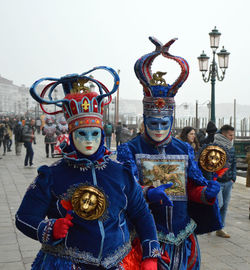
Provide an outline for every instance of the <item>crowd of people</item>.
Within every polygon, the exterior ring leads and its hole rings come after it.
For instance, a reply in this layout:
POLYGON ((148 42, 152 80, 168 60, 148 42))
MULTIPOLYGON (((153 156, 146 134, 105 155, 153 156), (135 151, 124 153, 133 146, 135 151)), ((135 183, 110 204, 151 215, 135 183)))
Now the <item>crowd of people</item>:
MULTIPOLYGON (((49 148, 51 152, 51 157, 55 156, 54 155, 54 149, 59 141, 61 142, 63 141, 59 139, 62 134, 65 141, 67 138, 66 133, 67 135, 68 127, 65 119, 63 116, 57 119, 52 116, 41 117, 34 118, 14 117, 3 116, 0 120, 0 148, 3 147, 3 156, 5 156, 7 152, 12 152, 14 144, 14 150, 16 155, 20 157, 23 145, 26 150, 26 153, 24 161, 24 168, 34 168, 33 160, 34 154, 33 148, 33 144, 36 144, 36 134, 42 133, 44 140, 46 157, 49 157, 49 148)), ((57 153, 61 151, 58 145, 57 149, 57 153)))

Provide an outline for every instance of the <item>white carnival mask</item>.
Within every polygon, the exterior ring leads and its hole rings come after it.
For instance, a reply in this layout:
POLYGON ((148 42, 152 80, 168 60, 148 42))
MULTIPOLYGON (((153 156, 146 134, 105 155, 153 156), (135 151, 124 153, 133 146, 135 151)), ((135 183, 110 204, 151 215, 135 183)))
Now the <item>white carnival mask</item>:
POLYGON ((170 134, 173 120, 173 117, 171 116, 162 116, 164 117, 159 116, 156 116, 152 117, 146 117, 144 121, 145 127, 146 125, 146 130, 149 136, 152 140, 156 142, 160 142, 162 141, 170 134))
POLYGON ((100 145, 101 141, 101 129, 97 127, 87 127, 83 128, 79 128, 72 132, 72 136, 74 144, 77 150, 81 153, 87 156, 93 155, 98 149, 100 145))

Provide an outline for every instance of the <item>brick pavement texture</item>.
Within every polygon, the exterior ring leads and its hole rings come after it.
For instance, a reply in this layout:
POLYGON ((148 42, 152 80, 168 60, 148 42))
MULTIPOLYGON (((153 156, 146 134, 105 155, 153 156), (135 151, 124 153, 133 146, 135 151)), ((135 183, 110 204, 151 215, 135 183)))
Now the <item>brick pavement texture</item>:
MULTIPOLYGON (((23 147, 21 156, 16 156, 13 148, 12 152, 8 152, 5 157, 1 155, 4 149, 0 148, 0 176, 0 209, 1 213, 0 226, 0 270, 26 270, 31 268, 31 264, 40 247, 39 243, 25 236, 15 228, 15 214, 20 204, 26 189, 33 180, 36 175, 36 169, 27 169, 23 167, 25 152, 25 148, 23 147)), ((245 179, 238 177, 238 183, 235 184, 233 190, 227 218, 226 230, 232 237, 228 239, 218 238, 215 233, 198 236, 201 250, 202 263, 201 270, 246 270, 250 269, 250 225, 249 214, 250 188, 244 187, 245 179)), ((45 158, 45 149, 43 141, 43 137, 38 135, 37 139, 37 143, 34 147, 34 162, 36 166, 47 164, 51 164, 57 159, 45 158)))

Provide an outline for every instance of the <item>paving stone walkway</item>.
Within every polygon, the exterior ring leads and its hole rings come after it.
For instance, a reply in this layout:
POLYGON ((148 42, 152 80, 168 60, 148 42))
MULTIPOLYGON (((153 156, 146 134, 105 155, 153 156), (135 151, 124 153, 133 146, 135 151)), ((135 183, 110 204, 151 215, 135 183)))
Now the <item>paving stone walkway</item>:
MULTIPOLYGON (((8 152, 6 156, 1 156, 3 149, 0 148, 0 178, 0 270, 21 270, 30 269, 33 260, 40 246, 39 243, 25 236, 15 228, 15 223, 14 218, 23 196, 28 186, 33 180, 36 175, 36 169, 27 169, 23 167, 25 148, 22 149, 22 155, 17 157, 14 152, 14 146, 12 152, 8 152)), ((244 184, 245 179, 238 177, 238 182, 234 186, 227 221, 227 230, 231 237, 230 239, 223 239, 215 236, 215 233, 199 236, 199 240, 202 256, 202 270, 250 270, 250 225, 249 214, 250 188, 246 188, 244 184)), ((34 162, 36 166, 53 163, 55 159, 45 157, 45 151, 42 135, 37 135, 37 143, 34 147, 34 162)))

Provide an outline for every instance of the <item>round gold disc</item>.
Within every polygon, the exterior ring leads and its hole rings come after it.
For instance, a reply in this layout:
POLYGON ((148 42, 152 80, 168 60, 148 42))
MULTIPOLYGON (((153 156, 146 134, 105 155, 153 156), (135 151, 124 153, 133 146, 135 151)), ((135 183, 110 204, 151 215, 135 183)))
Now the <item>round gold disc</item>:
POLYGON ((98 189, 91 186, 82 186, 78 188, 77 188, 74 193, 71 200, 74 212, 80 217, 86 220, 93 220, 97 219, 101 217, 105 211, 107 206, 106 199, 103 193, 98 189))
POLYGON ((225 166, 226 162, 226 152, 221 147, 213 145, 209 145, 202 151, 199 158, 199 162, 202 168, 207 171, 210 172, 215 172, 221 169, 225 166))

